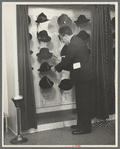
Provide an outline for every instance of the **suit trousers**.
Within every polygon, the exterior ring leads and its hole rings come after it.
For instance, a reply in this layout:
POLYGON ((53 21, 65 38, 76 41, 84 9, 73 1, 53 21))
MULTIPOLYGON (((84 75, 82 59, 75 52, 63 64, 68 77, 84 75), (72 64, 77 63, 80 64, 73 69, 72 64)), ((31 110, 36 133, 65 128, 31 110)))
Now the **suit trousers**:
POLYGON ((80 83, 76 84, 75 85, 75 89, 76 101, 77 117, 77 121, 78 129, 84 131, 91 131, 91 100, 92 86, 93 80, 90 80, 81 84, 80 83))

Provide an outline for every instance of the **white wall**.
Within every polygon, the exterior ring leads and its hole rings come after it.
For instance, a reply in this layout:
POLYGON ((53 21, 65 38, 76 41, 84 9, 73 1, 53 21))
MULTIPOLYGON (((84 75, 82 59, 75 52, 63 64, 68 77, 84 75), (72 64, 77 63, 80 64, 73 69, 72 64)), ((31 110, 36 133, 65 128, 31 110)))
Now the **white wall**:
POLYGON ((3 64, 2 63, 3 69, 3 83, 2 81, 3 87, 3 112, 5 112, 9 115, 8 116, 9 127, 16 133, 16 109, 12 100, 10 99, 16 95, 18 95, 18 80, 17 61, 17 48, 16 23, 16 5, 11 3, 3 3, 2 6, 2 19, 3 17, 2 24, 2 38, 3 44, 2 48, 3 64))

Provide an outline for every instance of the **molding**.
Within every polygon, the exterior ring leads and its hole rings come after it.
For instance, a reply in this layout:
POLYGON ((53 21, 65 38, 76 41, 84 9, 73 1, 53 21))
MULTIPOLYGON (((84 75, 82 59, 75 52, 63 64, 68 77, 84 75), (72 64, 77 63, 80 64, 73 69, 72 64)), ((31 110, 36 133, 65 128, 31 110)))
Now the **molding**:
POLYGON ((45 107, 41 108, 41 107, 36 109, 36 113, 43 113, 48 112, 59 111, 71 109, 75 109, 76 108, 76 104, 75 103, 71 104, 67 105, 68 104, 64 105, 66 104, 53 107, 45 107))
POLYGON ((9 125, 8 129, 12 131, 11 132, 15 135, 17 134, 15 132, 9 125))

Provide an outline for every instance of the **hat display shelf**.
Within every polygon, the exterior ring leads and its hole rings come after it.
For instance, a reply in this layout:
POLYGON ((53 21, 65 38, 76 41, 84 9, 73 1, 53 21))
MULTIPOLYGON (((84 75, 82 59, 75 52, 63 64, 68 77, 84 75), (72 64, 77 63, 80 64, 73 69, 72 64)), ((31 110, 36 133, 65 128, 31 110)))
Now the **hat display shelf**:
POLYGON ((10 143, 13 144, 19 144, 24 143, 28 141, 28 139, 21 136, 23 135, 20 134, 21 128, 21 114, 20 109, 21 111, 21 106, 23 98, 23 96, 19 95, 14 97, 13 96, 12 100, 17 110, 17 136, 13 139, 11 139, 10 143))

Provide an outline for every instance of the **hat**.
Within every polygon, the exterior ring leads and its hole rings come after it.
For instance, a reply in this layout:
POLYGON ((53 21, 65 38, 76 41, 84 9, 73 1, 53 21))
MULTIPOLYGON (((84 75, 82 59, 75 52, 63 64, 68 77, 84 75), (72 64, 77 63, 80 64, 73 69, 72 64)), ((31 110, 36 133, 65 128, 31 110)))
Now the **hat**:
POLYGON ((74 21, 75 23, 79 25, 79 24, 83 24, 89 22, 90 20, 91 19, 86 19, 85 15, 80 15, 76 21, 74 21))
POLYGON ((90 37, 90 35, 85 31, 84 30, 80 31, 77 35, 78 37, 84 41, 85 40, 89 39, 90 37))
POLYGON ((47 48, 41 48, 39 53, 38 53, 35 55, 42 59, 50 59, 52 57, 53 53, 49 52, 49 49, 47 48))
POLYGON ((58 24, 61 28, 61 26, 67 26, 71 27, 72 23, 72 20, 67 16, 69 15, 63 14, 60 16, 59 15, 57 22, 58 20, 58 24))
POLYGON ((49 42, 51 39, 51 37, 49 37, 47 31, 45 30, 43 30, 38 33, 37 31, 37 37, 39 41, 45 42, 49 42))
POLYGON ((29 32, 29 37, 31 41, 32 37, 32 36, 29 32))
POLYGON ((43 13, 42 13, 36 18, 38 19, 34 22, 41 23, 48 21, 47 16, 43 13))
POLYGON ((52 87, 54 83, 54 82, 50 80, 47 76, 45 76, 40 80, 39 85, 42 89, 48 89, 52 87))
POLYGON ((51 70, 52 65, 51 67, 47 62, 43 62, 38 70, 38 71, 43 72, 51 70))
POLYGON ((60 83, 58 87, 63 90, 70 90, 73 86, 73 84, 71 80, 69 79, 63 79, 60 83))
MULTIPOLYGON (((63 45, 65 46, 63 47, 60 54, 62 58, 62 60, 65 58, 67 50, 67 45, 63 45)), ((64 70, 69 71, 70 71, 71 67, 71 65, 69 65, 65 67, 64 70)))
POLYGON ((31 21, 31 20, 29 16, 28 17, 28 22, 30 25, 31 21))
POLYGON ((113 17, 112 20, 112 26, 115 30, 115 17, 113 17))
POLYGON ((30 50, 30 54, 32 54, 34 52, 30 50))

